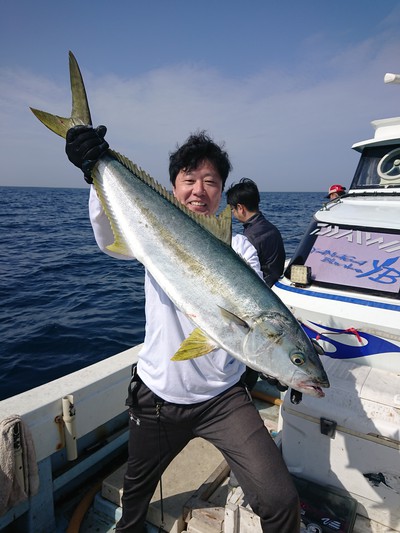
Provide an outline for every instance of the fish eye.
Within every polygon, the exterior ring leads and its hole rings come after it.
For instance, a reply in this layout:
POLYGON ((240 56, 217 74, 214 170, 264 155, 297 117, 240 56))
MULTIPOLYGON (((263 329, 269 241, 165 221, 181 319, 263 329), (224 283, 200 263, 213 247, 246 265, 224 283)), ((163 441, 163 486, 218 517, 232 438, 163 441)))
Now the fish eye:
POLYGON ((294 365, 299 366, 303 365, 305 361, 303 355, 298 353, 294 353, 296 354, 292 354, 290 357, 291 360, 294 365))

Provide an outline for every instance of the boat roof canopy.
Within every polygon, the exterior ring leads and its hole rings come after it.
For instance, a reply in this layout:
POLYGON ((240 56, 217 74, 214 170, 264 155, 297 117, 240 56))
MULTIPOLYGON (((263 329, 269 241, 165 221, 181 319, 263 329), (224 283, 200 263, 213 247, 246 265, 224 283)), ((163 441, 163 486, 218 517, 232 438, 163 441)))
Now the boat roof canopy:
POLYGON ((374 138, 353 144, 352 148, 360 152, 367 146, 375 146, 395 144, 400 142, 400 117, 392 117, 394 118, 383 119, 372 121, 371 123, 375 130, 374 138))

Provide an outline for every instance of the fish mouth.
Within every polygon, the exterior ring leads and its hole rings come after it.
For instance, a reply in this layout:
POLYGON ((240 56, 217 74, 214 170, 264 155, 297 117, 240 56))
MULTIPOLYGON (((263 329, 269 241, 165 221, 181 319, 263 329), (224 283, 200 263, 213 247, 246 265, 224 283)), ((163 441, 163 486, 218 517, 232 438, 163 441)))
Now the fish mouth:
POLYGON ((307 394, 315 397, 322 398, 326 395, 325 394, 320 386, 313 385, 303 384, 300 389, 307 394))
POLYGON ((290 387, 295 390, 302 392, 305 394, 319 398, 325 397, 325 392, 322 390, 330 387, 329 379, 323 374, 319 377, 314 377, 296 372, 292 377, 290 387))
POLYGON ((325 381, 320 383, 320 385, 316 385, 315 382, 300 382, 298 385, 298 389, 295 388, 297 387, 292 387, 295 389, 304 392, 304 393, 315 397, 322 398, 325 396, 325 392, 323 391, 321 387, 325 388, 329 388, 329 382, 325 381))

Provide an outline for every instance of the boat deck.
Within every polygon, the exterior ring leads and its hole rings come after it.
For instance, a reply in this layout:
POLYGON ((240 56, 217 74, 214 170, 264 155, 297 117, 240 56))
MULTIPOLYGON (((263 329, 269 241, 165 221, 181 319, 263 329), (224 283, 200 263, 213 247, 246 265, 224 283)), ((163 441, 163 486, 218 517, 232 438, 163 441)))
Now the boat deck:
MULTIPOLYGON (((261 533, 258 517, 248 508, 243 500, 243 493, 231 477, 229 469, 220 452, 203 439, 194 439, 173 461, 163 476, 163 504, 164 516, 163 531, 170 533, 180 533, 184 531, 196 533, 261 533)), ((93 505, 82 520, 81 533, 111 533, 121 515, 120 503, 125 465, 122 465, 103 480, 102 485, 96 488, 93 505)), ((277 397, 278 391, 269 389, 269 385, 259 381, 254 392, 254 400, 268 430, 279 440, 277 429, 280 397, 277 397), (274 399, 275 404, 261 400, 260 397, 274 399)), ((394 530, 363 517, 357 514, 352 532, 357 533, 388 533, 394 530)), ((158 487, 149 507, 148 518, 148 533, 156 533, 161 523, 160 493, 158 487)))

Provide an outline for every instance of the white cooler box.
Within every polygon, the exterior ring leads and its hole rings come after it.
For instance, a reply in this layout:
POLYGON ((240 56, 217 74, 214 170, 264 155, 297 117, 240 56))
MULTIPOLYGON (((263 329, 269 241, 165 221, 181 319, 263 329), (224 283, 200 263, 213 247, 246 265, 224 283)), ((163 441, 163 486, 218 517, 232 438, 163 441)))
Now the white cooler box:
POLYGON ((291 404, 288 393, 281 407, 279 426, 282 432, 282 453, 290 472, 299 477, 327 486, 332 486, 349 492, 358 502, 357 512, 400 532, 400 375, 325 357, 321 358, 332 385, 323 399, 303 395, 303 401, 297 405, 291 404))

